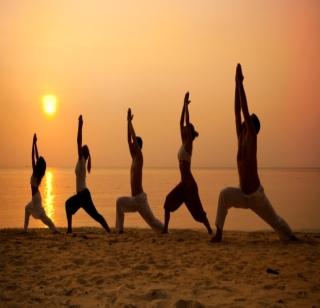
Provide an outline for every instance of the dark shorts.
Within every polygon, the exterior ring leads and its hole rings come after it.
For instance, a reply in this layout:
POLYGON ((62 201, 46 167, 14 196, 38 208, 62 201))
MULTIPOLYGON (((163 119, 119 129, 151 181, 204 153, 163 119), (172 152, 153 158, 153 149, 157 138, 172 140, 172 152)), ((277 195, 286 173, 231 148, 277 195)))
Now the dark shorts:
POLYGON ((167 196, 165 202, 164 209, 171 212, 175 211, 184 203, 195 220, 199 222, 204 222, 206 219, 206 213, 203 209, 199 195, 197 185, 195 181, 187 184, 180 182, 167 196))
POLYGON ((98 213, 93 203, 90 192, 88 189, 86 189, 69 198, 66 202, 66 206, 68 211, 73 215, 81 208, 83 208, 88 214, 92 215, 98 213))

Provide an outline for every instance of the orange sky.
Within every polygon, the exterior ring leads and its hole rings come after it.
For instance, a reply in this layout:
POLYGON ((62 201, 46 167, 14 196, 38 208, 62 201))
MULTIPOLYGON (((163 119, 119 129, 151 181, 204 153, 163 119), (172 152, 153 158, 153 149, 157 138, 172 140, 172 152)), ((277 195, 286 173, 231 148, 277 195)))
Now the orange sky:
POLYGON ((259 115, 262 126, 258 150, 260 166, 320 166, 320 139, 318 135, 320 110, 320 2, 316 0, 297 1, 293 0, 203 1, 56 1, 13 0, 0 2, 0 63, 1 167, 30 166, 31 146, 33 132, 37 132, 40 152, 47 160, 49 166, 73 166, 76 162, 76 135, 78 114, 82 113, 84 118, 84 142, 89 144, 93 158, 93 166, 128 166, 130 158, 126 142, 126 110, 131 105, 134 115, 134 125, 138 134, 144 139, 145 166, 177 166, 177 151, 180 145, 179 120, 184 93, 189 89, 192 102, 190 106, 191 120, 201 134, 194 144, 193 166, 235 166, 236 150, 236 138, 233 113, 234 73, 237 62, 242 62, 250 111, 259 115), (58 113, 51 119, 44 115, 41 106, 41 97, 47 93, 54 93, 59 99, 58 113))

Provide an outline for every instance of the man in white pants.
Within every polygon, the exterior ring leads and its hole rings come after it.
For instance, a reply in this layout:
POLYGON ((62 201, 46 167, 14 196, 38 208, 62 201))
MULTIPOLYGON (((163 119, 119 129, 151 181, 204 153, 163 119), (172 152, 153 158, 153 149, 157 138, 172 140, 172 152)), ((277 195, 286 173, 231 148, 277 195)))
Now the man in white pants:
POLYGON ((260 129, 260 123, 258 117, 254 114, 250 115, 248 109, 246 97, 243 85, 243 76, 240 64, 238 64, 236 71, 235 109, 236 128, 238 140, 238 144, 237 163, 240 182, 240 188, 226 188, 220 192, 216 218, 216 224, 217 230, 215 236, 210 240, 213 242, 218 242, 222 241, 223 227, 228 211, 230 207, 250 209, 270 225, 277 233, 282 240, 297 240, 286 221, 277 214, 266 196, 259 180, 257 162, 257 135, 260 129), (241 109, 244 117, 244 122, 241 124, 241 109))
POLYGON ((131 113, 131 109, 129 108, 127 116, 128 126, 128 143, 130 152, 132 159, 132 163, 130 172, 131 182, 131 190, 132 196, 118 198, 116 204, 116 229, 118 233, 123 233, 124 217, 124 212, 138 212, 147 223, 153 230, 161 232, 163 229, 163 224, 159 220, 155 218, 149 206, 146 193, 143 190, 142 183, 142 179, 143 157, 141 149, 142 149, 142 139, 136 135, 132 123, 133 116, 131 113))

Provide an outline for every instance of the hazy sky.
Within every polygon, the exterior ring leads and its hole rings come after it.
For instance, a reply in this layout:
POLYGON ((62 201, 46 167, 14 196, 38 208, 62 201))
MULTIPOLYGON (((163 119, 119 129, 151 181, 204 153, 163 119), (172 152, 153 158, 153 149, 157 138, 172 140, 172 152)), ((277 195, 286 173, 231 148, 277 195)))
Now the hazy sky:
POLYGON ((33 132, 37 132, 40 153, 45 157, 49 166, 74 166, 77 160, 76 143, 77 119, 81 112, 84 118, 84 142, 89 145, 93 159, 93 166, 128 166, 130 162, 126 136, 126 114, 128 106, 132 107, 136 131, 144 140, 145 166, 177 166, 177 152, 180 145, 179 120, 184 93, 189 90, 192 102, 190 106, 191 120, 201 134, 194 144, 193 166, 235 166, 236 154, 236 139, 233 110, 235 65, 242 62, 250 111, 259 115, 262 127, 259 137, 259 166, 320 166, 320 59, 320 1, 302 0, 188 1, 138 1, 24 0, 2 0, 0 4, 0 41, 1 167, 30 166, 31 146, 33 132), (59 102, 57 114, 51 120, 42 112, 41 97, 48 92, 57 96, 59 102))

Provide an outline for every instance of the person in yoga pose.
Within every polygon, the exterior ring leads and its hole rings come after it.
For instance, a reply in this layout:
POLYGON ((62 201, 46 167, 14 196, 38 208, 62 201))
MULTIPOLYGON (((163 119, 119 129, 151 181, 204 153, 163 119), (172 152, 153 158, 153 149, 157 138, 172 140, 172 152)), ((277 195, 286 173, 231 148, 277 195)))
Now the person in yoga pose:
POLYGON ((150 227, 155 231, 161 232, 163 228, 163 224, 154 216, 149 206, 146 193, 143 191, 142 182, 143 159, 142 148, 143 143, 141 137, 136 136, 132 123, 133 115, 129 107, 127 115, 127 133, 129 149, 132 159, 130 174, 131 190, 131 196, 126 196, 118 198, 116 202, 116 229, 118 233, 124 233, 124 213, 129 212, 138 212, 150 227))
POLYGON ((254 114, 249 113, 246 97, 243 84, 243 77, 241 65, 239 63, 236 68, 235 105, 235 114, 236 130, 238 141, 237 163, 240 183, 240 188, 230 187, 224 189, 220 192, 216 217, 216 235, 210 240, 213 242, 219 242, 222 240, 223 228, 228 211, 232 207, 250 209, 253 211, 272 227, 278 234, 281 239, 286 240, 296 240, 289 226, 284 219, 279 216, 276 212, 265 194, 258 175, 257 156, 257 138, 260 128, 260 123, 258 117, 254 114), (241 120, 241 110, 244 117, 244 121, 241 120))
POLYGON ((53 233, 59 233, 55 226, 51 219, 47 216, 43 207, 42 206, 42 202, 41 195, 39 189, 40 184, 42 179, 45 174, 46 168, 46 164, 45 159, 41 156, 39 157, 37 145, 37 137, 35 133, 33 137, 32 148, 32 164, 33 172, 30 180, 32 196, 32 201, 28 203, 25 209, 25 213, 24 232, 28 232, 29 218, 31 214, 35 219, 40 219, 44 224, 48 226, 53 233))
POLYGON ((164 206, 165 212, 165 220, 163 232, 167 234, 170 217, 170 213, 175 211, 184 203, 195 220, 204 224, 209 234, 213 233, 212 232, 206 213, 203 209, 199 195, 197 184, 191 172, 191 159, 193 144, 193 142, 199 134, 191 123, 189 117, 189 111, 188 106, 190 103, 188 91, 185 96, 180 121, 180 128, 182 144, 178 153, 179 166, 181 175, 181 181, 166 197, 164 206))
POLYGON ((88 146, 86 145, 82 145, 82 132, 83 120, 82 115, 80 115, 78 121, 77 147, 78 153, 78 160, 75 168, 76 178, 76 194, 68 199, 65 204, 68 228, 67 229, 67 233, 72 233, 72 216, 80 209, 78 208, 83 208, 93 219, 100 223, 102 227, 106 230, 106 232, 110 233, 110 229, 106 221, 103 216, 99 214, 92 200, 90 192, 86 185, 86 164, 89 174, 91 170, 91 158, 88 146))

